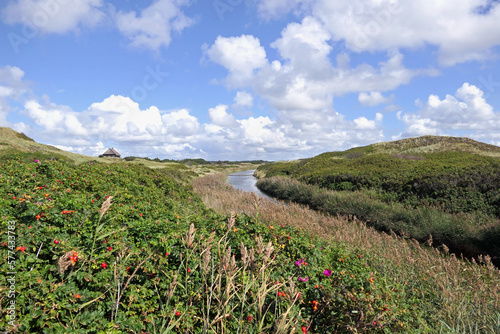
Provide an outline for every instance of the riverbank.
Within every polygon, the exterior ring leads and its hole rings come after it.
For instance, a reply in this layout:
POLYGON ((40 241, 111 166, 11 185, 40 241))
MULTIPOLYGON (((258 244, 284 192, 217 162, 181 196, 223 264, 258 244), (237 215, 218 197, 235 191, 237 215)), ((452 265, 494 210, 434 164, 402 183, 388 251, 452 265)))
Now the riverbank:
POLYGON ((410 315, 428 326, 430 332, 460 333, 465 332, 500 333, 500 290, 500 272, 489 262, 483 259, 483 263, 476 264, 461 260, 452 255, 421 245, 417 242, 392 234, 380 233, 357 220, 344 216, 335 217, 318 213, 303 206, 295 204, 284 206, 264 200, 254 195, 236 190, 225 182, 226 175, 212 175, 193 180, 194 191, 199 194, 205 204, 219 213, 226 213, 233 211, 256 217, 269 224, 280 224, 300 228, 307 234, 318 236, 351 252, 359 251, 370 255, 370 261, 377 269, 382 280, 400 285, 401 303, 407 303, 418 298, 421 303, 419 307, 420 311, 410 315))

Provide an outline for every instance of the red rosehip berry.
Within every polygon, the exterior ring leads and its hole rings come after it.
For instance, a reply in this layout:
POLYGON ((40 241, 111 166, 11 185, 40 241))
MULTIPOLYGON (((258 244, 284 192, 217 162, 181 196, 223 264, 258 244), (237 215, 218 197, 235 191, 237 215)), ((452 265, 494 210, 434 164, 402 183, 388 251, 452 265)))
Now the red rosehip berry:
POLYGON ((101 266, 103 269, 106 269, 107 265, 107 263, 102 263, 101 266))
POLYGON ((59 244, 59 242, 56 238, 54 241, 54 244, 59 244))
POLYGON ((26 249, 25 246, 21 246, 20 249, 23 253, 26 249))

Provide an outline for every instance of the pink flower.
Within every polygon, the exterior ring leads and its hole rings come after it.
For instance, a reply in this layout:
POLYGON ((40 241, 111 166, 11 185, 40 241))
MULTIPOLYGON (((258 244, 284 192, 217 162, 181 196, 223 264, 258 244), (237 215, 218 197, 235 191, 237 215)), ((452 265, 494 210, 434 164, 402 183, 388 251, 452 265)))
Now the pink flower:
POLYGON ((328 269, 324 271, 323 270, 323 274, 326 276, 331 276, 332 275, 332 271, 328 269))
POLYGON ((307 265, 307 264, 303 258, 301 258, 299 262, 299 260, 295 261, 295 265, 299 267, 302 265, 307 265))
POLYGON ((301 282, 307 282, 309 279, 309 277, 304 278, 300 277, 297 279, 301 282))

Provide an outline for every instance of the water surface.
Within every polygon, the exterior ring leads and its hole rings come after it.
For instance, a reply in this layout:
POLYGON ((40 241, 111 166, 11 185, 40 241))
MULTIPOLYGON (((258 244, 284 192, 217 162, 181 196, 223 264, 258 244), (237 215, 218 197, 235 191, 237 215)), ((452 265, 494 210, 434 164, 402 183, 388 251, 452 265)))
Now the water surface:
POLYGON ((273 199, 266 195, 259 190, 256 186, 257 178, 253 176, 255 170, 249 170, 247 171, 230 174, 228 177, 228 182, 235 188, 247 192, 253 192, 257 195, 269 199, 273 199))

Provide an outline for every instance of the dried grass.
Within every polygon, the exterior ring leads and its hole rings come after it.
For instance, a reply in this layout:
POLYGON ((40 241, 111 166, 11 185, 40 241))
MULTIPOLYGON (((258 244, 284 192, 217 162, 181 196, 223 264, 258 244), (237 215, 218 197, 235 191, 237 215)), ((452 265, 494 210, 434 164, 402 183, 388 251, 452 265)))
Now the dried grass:
POLYGON ((74 251, 69 251, 60 257, 58 262, 59 272, 61 274, 62 274, 67 270, 70 268, 73 268, 74 264, 74 262, 70 260, 70 257, 73 255, 74 251))
POLYGON ((104 217, 103 216, 108 210, 112 204, 111 201, 113 197, 114 196, 109 196, 103 203, 99 211, 100 218, 104 217))
MULTIPOLYGON (((445 251, 441 252, 434 248, 420 245, 418 242, 409 240, 392 232, 388 234, 379 232, 368 226, 354 217, 337 216, 333 217, 316 212, 301 205, 270 201, 246 192, 232 188, 225 180, 227 176, 221 174, 207 176, 193 180, 193 187, 207 206, 222 214, 228 214, 232 212, 241 213, 257 217, 266 224, 280 224, 301 228, 308 233, 312 233, 333 242, 341 244, 348 250, 370 254, 379 272, 388 280, 396 282, 421 282, 434 292, 442 305, 440 313, 435 316, 448 324, 468 322, 482 325, 490 319, 498 318, 500 299, 500 271, 491 264, 491 259, 483 257, 479 259, 480 265, 472 261, 458 259, 445 251), (475 310, 482 310, 479 316, 475 310)), ((258 245, 257 253, 260 254, 265 250, 261 240, 257 239, 258 245)), ((249 258, 254 256, 251 248, 249 258)), ((433 244, 430 236, 428 245, 433 244)))

